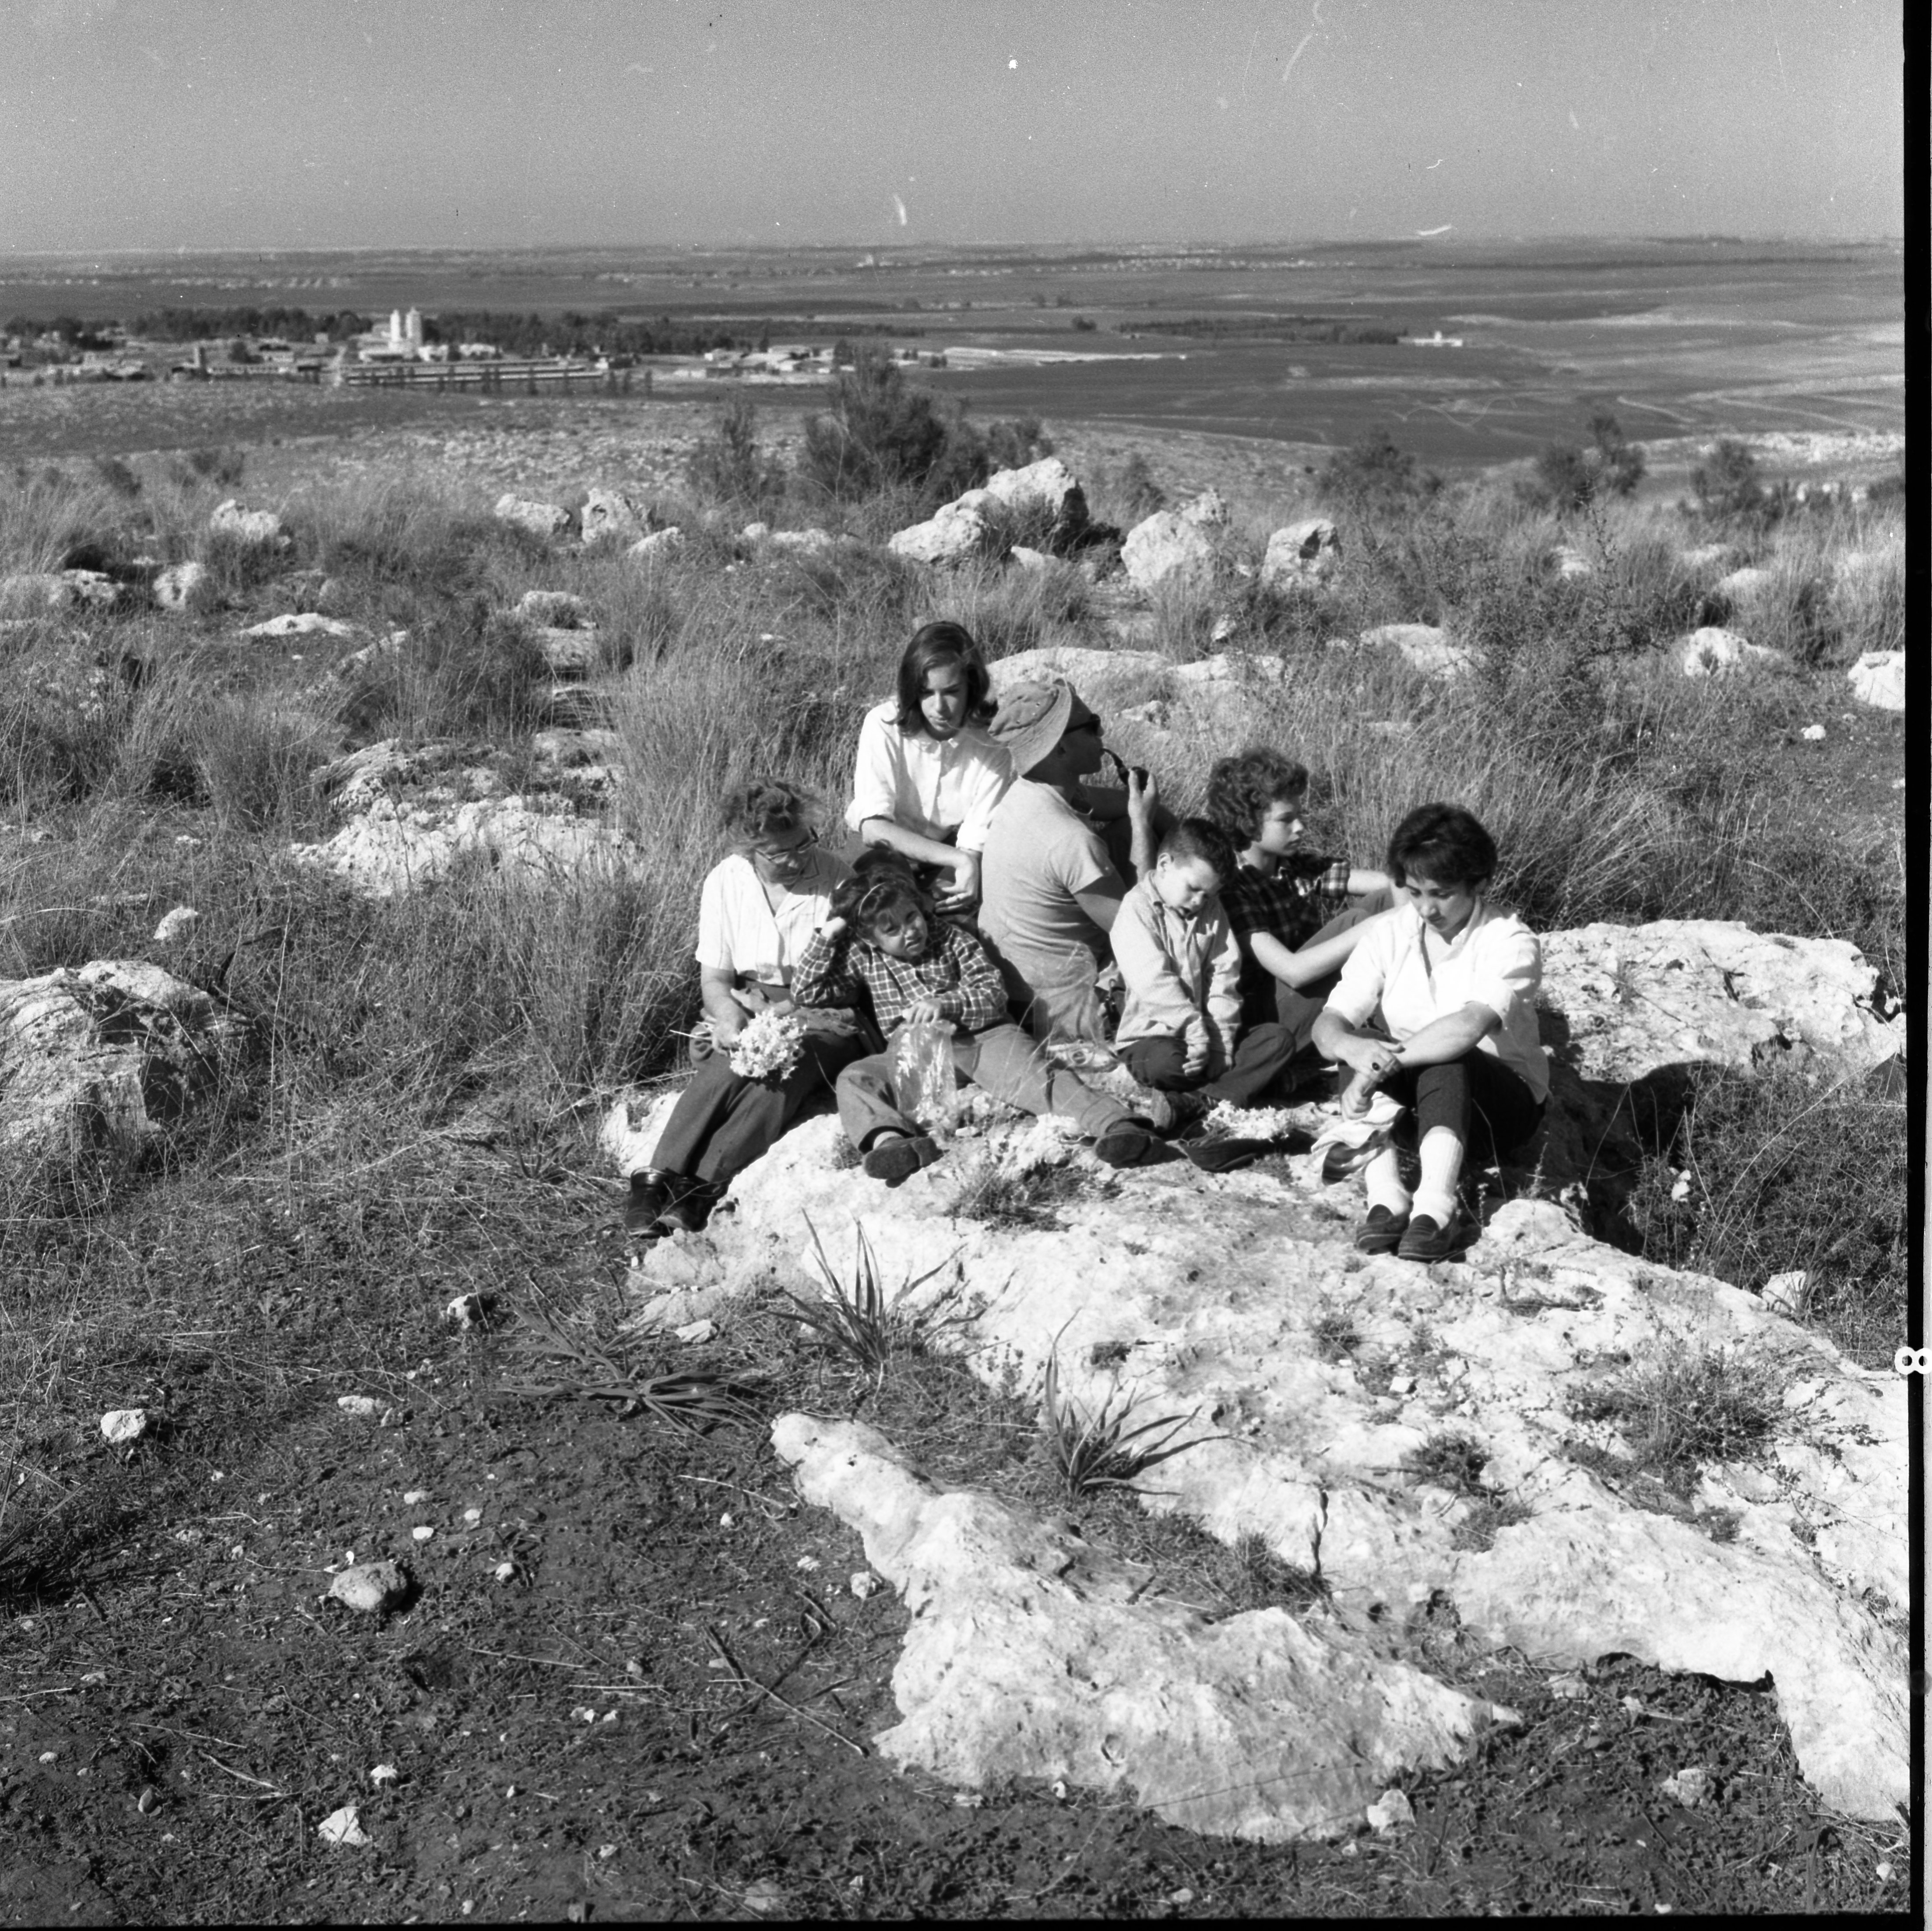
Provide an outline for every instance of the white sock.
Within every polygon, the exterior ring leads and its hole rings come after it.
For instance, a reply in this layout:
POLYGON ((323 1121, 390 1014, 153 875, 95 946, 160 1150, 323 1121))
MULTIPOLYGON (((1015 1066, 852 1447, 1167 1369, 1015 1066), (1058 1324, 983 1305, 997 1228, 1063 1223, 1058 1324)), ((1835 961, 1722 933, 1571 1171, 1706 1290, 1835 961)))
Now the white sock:
POLYGON ((1394 1147, 1384 1147, 1364 1169, 1364 1181, 1367 1203, 1370 1207, 1381 1206, 1398 1216, 1408 1213, 1411 1205, 1410 1196, 1401 1179, 1400 1157, 1394 1147))
POLYGON ((1462 1138, 1450 1129, 1437 1126, 1424 1135, 1418 1150, 1421 1172, 1412 1210, 1417 1216, 1427 1215, 1439 1226, 1448 1226, 1456 1213, 1456 1191, 1464 1152, 1462 1138))

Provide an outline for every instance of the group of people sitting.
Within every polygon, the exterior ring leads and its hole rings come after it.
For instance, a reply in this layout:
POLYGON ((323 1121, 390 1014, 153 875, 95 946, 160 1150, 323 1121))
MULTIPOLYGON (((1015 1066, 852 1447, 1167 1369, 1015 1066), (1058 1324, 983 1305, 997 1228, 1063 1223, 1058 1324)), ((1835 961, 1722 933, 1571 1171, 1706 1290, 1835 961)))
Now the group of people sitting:
POLYGON ((1242 1108, 1334 1090, 1327 1178, 1360 1171, 1367 1198, 1355 1246, 1424 1262, 1458 1253, 1475 1231, 1458 1197, 1466 1164, 1508 1156, 1538 1129, 1550 1085, 1534 1008, 1541 964, 1535 935, 1486 896, 1498 861, 1492 839, 1469 811, 1449 803, 1420 805, 1396 827, 1381 870, 1303 849, 1307 772, 1278 750, 1251 748, 1214 764, 1200 815, 1175 817, 1147 772, 1120 766, 1118 784, 1102 784, 1103 721, 1065 681, 1029 679, 994 697, 981 653, 960 625, 938 622, 916 632, 901 658, 896 691, 863 719, 845 828, 860 850, 850 863, 826 849, 820 802, 795 784, 769 778, 734 790, 723 806, 728 853, 704 883, 696 950, 704 1021, 692 1041, 694 1069, 646 1169, 632 1174, 626 1226, 644 1237, 700 1227, 730 1180, 830 1092, 866 1173, 890 1187, 941 1158, 942 1148, 915 1113, 899 1049, 909 1027, 945 1035, 955 1076, 1024 1111, 1069 1118, 1108 1165, 1133 1166, 1166 1138, 1187 1151, 1216 1102, 1242 1108), (734 1050, 760 1013, 794 1017, 783 1063, 734 1068, 734 1050), (1132 1077, 1132 1104, 1090 1075, 1101 1063, 1123 1063, 1132 1077))

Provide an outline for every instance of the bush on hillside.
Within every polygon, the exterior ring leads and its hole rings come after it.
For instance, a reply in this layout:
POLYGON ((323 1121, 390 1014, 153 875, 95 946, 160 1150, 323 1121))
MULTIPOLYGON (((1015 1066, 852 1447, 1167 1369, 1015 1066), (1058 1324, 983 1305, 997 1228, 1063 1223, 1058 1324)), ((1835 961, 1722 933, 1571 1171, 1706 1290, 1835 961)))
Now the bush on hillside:
POLYGON ((1537 460, 1534 494, 1543 502, 1562 511, 1573 511, 1604 497, 1632 496, 1646 471, 1646 459, 1642 446, 1628 442, 1614 413, 1599 409, 1590 418, 1591 442, 1588 446, 1558 442, 1550 445, 1537 460))
POLYGON ((1722 437, 1706 451, 1704 459, 1691 472, 1691 484, 1702 514, 1712 520, 1750 518, 1759 514, 1767 507, 1771 496, 1760 474, 1756 457, 1748 445, 1735 439, 1722 437))
POLYGON ((830 410, 806 419, 802 473, 808 482, 836 501, 854 502, 893 489, 910 489, 926 506, 934 506, 982 483, 994 466, 1012 466, 1031 460, 1043 444, 1037 420, 995 424, 985 432, 968 421, 962 408, 944 409, 930 392, 908 384, 899 365, 884 352, 868 346, 859 350, 851 368, 836 376, 830 410))
POLYGON ((1340 506, 1358 512, 1399 513, 1430 500, 1442 488, 1441 477, 1420 468, 1414 455, 1397 447, 1386 428, 1378 427, 1330 458, 1321 475, 1323 493, 1340 506))
POLYGON ((710 499, 742 511, 760 511, 776 504, 784 495, 786 480, 782 462, 758 448, 757 408, 742 392, 732 395, 719 411, 712 433, 699 439, 688 458, 687 475, 693 487, 710 499))

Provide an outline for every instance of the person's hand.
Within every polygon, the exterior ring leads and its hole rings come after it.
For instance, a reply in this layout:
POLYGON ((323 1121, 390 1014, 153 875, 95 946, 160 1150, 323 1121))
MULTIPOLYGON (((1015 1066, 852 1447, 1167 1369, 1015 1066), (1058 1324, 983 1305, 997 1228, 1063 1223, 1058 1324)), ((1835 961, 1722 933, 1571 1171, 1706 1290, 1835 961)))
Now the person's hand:
POLYGON ((1204 1071, 1209 1059, 1210 1043, 1204 1024, 1197 1019, 1189 1023, 1184 1030, 1184 1075, 1190 1078, 1196 1078, 1204 1071))
POLYGON ((981 886, 981 869, 980 854, 968 851, 958 851, 951 865, 951 881, 950 889, 935 899, 935 909, 942 913, 970 910, 980 901, 981 886))
POLYGON ((1348 1083, 1340 1096, 1340 1105, 1343 1117, 1352 1120, 1360 1119, 1366 1115, 1369 1109, 1373 1090, 1373 1082, 1365 1075, 1359 1075, 1348 1083))
POLYGON ((707 1014, 714 1047, 725 1051, 736 1043, 747 1024, 748 1016, 734 997, 728 1011, 707 1014))
POLYGON ((857 1032, 856 1017, 847 1008, 798 1008, 793 1009, 802 1020, 807 1033, 848 1037, 857 1032))
POLYGON ((1396 1048, 1388 1042, 1356 1035, 1341 1042, 1336 1057, 1366 1077, 1372 1085, 1400 1064, 1396 1048))
POLYGON ((906 1022, 928 1024, 937 1023, 941 1017, 939 1005, 934 999, 922 998, 914 1002, 907 1010, 906 1022))
POLYGON ((835 914, 826 918, 818 929, 828 939, 835 940, 844 936, 848 929, 848 922, 842 916, 835 914))
POLYGON ((1150 771, 1142 776, 1137 767, 1125 766, 1127 810, 1130 818, 1138 822, 1148 820, 1160 802, 1157 781, 1150 771))

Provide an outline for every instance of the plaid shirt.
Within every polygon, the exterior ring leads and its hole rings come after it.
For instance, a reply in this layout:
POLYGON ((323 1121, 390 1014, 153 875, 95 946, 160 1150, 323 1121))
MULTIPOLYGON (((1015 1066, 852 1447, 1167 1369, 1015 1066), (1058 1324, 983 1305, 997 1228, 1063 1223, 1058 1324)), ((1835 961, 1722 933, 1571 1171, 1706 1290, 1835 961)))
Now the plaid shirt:
POLYGON ((1325 922, 1348 908, 1347 883, 1351 868, 1346 859, 1296 852, 1280 856, 1273 877, 1267 877, 1240 862, 1220 889, 1221 904, 1240 945, 1242 959, 1240 994, 1244 1024, 1274 1017, 1274 976, 1253 959, 1251 941, 1255 933, 1267 933, 1291 951, 1300 950, 1325 922))
POLYGON ((815 931, 796 964, 790 992, 796 1005, 808 1006, 868 1006, 882 1034, 890 1035, 916 1001, 928 998, 965 1033, 976 1033, 1009 1018, 1006 988, 998 971, 976 935, 952 923, 935 919, 928 922, 929 950, 917 961, 898 961, 846 931, 832 940, 815 931))

